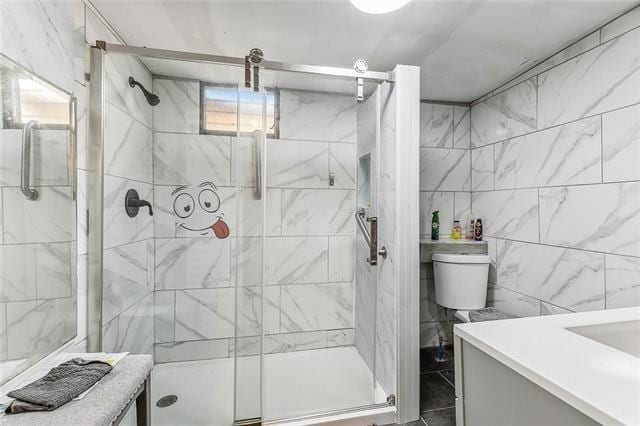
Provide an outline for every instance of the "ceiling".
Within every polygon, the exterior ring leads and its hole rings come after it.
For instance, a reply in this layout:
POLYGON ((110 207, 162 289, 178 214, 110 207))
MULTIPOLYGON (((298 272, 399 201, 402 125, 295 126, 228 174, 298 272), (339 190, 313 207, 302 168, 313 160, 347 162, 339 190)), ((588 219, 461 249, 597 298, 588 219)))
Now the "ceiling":
MULTIPOLYGON (((348 0, 91 0, 96 7, 128 44, 133 45, 233 56, 245 56, 251 47, 261 47, 267 60, 306 64, 351 67, 357 58, 368 60, 370 70, 383 71, 391 70, 397 63, 421 66, 421 99, 468 102, 481 96, 578 39, 637 4, 639 0, 413 0, 402 9, 385 15, 367 15, 355 9, 348 0)), ((174 75, 181 72, 180 67, 165 61, 158 61, 150 67, 156 73, 174 75)), ((196 76, 198 67, 191 66, 190 76, 196 76)))

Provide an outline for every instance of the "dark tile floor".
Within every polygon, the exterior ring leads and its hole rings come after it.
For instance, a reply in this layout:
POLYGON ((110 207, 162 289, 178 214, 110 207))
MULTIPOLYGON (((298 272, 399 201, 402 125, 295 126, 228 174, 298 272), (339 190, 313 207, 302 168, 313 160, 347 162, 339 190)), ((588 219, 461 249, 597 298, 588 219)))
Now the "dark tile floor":
MULTIPOLYGON (((455 391, 453 346, 445 346, 445 362, 436 362, 436 348, 422 348, 420 357, 421 373, 421 421, 428 426, 455 426, 455 391)), ((419 426, 421 423, 416 423, 411 426, 419 426)))

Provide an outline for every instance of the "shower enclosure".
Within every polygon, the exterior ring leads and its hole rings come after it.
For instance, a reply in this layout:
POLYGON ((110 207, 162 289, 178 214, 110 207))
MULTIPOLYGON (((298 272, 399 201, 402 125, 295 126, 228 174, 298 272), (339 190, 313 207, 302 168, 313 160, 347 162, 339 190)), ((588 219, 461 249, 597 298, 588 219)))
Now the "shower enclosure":
POLYGON ((418 79, 415 67, 398 66, 393 72, 381 73, 306 66, 115 45, 97 42, 91 53, 91 93, 87 188, 90 226, 88 242, 89 329, 91 350, 149 353, 154 354, 153 400, 175 395, 173 405, 153 408, 153 424, 240 424, 285 423, 294 419, 312 424, 322 417, 346 418, 368 416, 374 422, 406 421, 418 416, 417 213, 418 79), (125 194, 132 193, 152 206, 128 212, 125 194), (387 252, 373 262, 375 242, 387 252), (360 85, 364 101, 357 104, 354 94, 360 85), (139 85, 129 86, 131 76, 139 85))

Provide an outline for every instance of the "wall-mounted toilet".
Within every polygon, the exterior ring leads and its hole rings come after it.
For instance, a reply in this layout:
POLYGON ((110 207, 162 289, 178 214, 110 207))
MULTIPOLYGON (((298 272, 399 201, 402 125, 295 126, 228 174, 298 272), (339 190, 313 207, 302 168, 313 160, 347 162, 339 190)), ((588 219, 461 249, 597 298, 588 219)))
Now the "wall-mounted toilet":
POLYGON ((436 303, 444 307, 456 310, 455 317, 465 322, 470 322, 469 311, 485 308, 486 303, 490 257, 486 255, 456 254, 446 254, 434 253, 432 258, 434 273, 436 303))

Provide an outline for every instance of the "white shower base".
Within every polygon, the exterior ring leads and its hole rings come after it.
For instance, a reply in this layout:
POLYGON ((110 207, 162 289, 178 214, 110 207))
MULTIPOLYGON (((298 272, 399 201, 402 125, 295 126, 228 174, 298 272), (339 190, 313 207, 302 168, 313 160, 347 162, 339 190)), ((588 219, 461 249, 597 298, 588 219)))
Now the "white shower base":
MULTIPOLYGON (((386 396, 380 386, 376 384, 374 397, 373 376, 354 346, 333 348, 266 355, 264 359, 264 371, 263 420, 276 420, 363 406, 385 402, 386 396)), ((233 359, 218 359, 212 360, 168 363, 155 366, 152 375, 152 425, 203 425, 228 426, 233 424, 234 390, 234 374, 233 359), (155 404, 158 399, 169 394, 178 395, 178 402, 166 408, 158 408, 155 404)), ((239 397, 242 405, 249 406, 248 415, 256 415, 259 399, 259 382, 256 378, 259 371, 259 357, 242 358, 239 397)))

